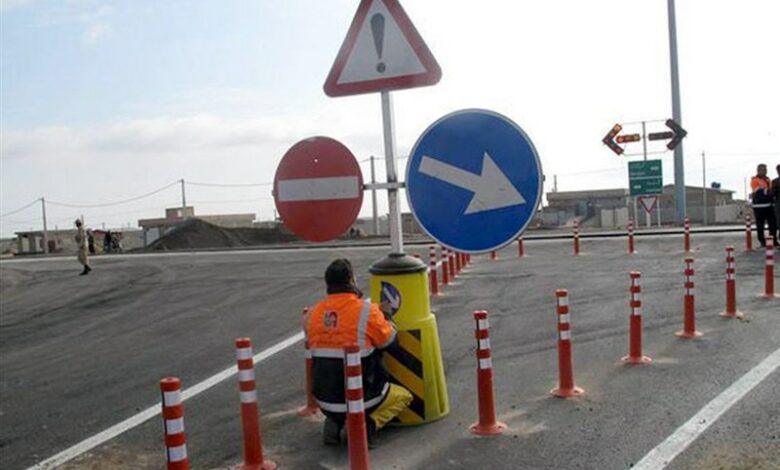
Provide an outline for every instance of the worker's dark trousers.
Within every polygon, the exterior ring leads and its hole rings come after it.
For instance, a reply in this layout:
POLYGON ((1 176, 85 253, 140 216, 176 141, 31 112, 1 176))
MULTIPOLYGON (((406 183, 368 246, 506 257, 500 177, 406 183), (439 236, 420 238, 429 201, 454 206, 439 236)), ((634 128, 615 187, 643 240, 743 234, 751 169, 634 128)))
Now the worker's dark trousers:
POLYGON ((766 242, 764 233, 767 226, 771 235, 772 235, 775 246, 778 246, 777 229, 777 225, 775 217, 774 207, 757 208, 753 208, 756 222, 757 233, 757 237, 761 246, 765 246, 766 242))

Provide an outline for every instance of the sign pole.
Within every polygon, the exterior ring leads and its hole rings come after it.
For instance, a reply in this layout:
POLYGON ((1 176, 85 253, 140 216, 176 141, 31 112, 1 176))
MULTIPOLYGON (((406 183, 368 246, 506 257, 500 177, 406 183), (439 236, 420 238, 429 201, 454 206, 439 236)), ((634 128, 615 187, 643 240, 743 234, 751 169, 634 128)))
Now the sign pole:
MULTIPOLYGON (((374 187, 372 190, 372 200, 373 222, 374 235, 377 236, 379 235, 378 210, 377 195, 377 191, 374 187)), ((370 158, 370 163, 371 181, 372 185, 376 185, 375 164, 375 157, 372 155, 370 158)))
MULTIPOLYGON (((675 8, 675 4, 674 0, 667 0, 670 57, 670 63, 673 119, 678 125, 682 126, 680 96, 676 27, 675 8)), ((681 141, 674 149, 675 198, 676 220, 677 224, 682 224, 686 214, 686 197, 684 175, 683 145, 681 141)))
MULTIPOLYGON (((643 153, 643 160, 647 162, 647 149, 646 126, 646 122, 642 120, 642 131, 643 153)), ((651 227, 651 212, 645 211, 646 215, 646 227, 649 228, 651 227)), ((638 224, 638 213, 637 216, 636 214, 638 224)), ((635 206, 635 212, 636 210, 636 204, 635 206)))
POLYGON ((397 176, 395 156, 395 139, 393 125, 393 113, 391 96, 389 91, 383 90, 381 94, 383 129, 386 170, 388 187, 389 221, 389 226, 391 246, 391 253, 398 254, 403 254, 403 242, 401 226, 401 221, 398 198, 397 176))

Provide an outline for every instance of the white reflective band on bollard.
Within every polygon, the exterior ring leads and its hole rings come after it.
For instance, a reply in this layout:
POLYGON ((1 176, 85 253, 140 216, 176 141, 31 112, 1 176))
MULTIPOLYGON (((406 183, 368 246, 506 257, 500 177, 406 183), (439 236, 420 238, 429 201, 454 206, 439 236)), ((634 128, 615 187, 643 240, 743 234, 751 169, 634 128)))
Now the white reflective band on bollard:
POLYGON ((242 382, 251 381, 255 379, 254 369, 239 369, 238 374, 238 380, 242 382))
POLYGON ((175 391, 163 392, 163 404, 166 406, 174 406, 182 404, 182 399, 180 389, 175 391))
POLYGON ((479 368, 482 369, 492 369, 492 359, 490 358, 480 358, 479 361, 479 368))
POLYGON ((477 329, 482 330, 487 330, 489 327, 489 323, 488 319, 480 319, 479 321, 478 319, 478 324, 477 329))
POLYGON ((359 413, 364 412, 364 404, 363 400, 348 400, 348 412, 351 413, 359 413))
POLYGON ((186 459, 187 455, 186 444, 181 445, 176 447, 168 447, 168 460, 171 462, 178 462, 186 459))
POLYGON ((571 318, 569 313, 565 314, 559 314, 559 323, 562 324, 566 324, 570 323, 570 318, 571 318))
POLYGON ((165 420, 165 426, 166 426, 165 430, 167 434, 178 434, 184 432, 184 425, 183 418, 177 418, 175 419, 165 420))
POLYGON ((479 342, 479 349, 482 350, 486 350, 490 349, 490 343, 489 339, 480 339, 479 342))
POLYGON ((561 340, 571 340, 571 332, 568 330, 564 330, 566 331, 560 331, 559 334, 561 340))
POLYGON ((346 358, 346 359, 347 366, 354 366, 361 365, 361 361, 360 356, 359 354, 348 354, 346 358))
POLYGON ((249 348, 242 348, 236 349, 236 356, 238 360, 241 360, 252 359, 253 355, 252 353, 252 349, 251 347, 249 348))
POLYGON ((240 397, 241 403, 253 403, 257 402, 257 397, 256 390, 253 390, 249 391, 240 391, 240 397))
POLYGON ((350 376, 347 380, 347 389, 351 390, 362 389, 362 376, 350 376))

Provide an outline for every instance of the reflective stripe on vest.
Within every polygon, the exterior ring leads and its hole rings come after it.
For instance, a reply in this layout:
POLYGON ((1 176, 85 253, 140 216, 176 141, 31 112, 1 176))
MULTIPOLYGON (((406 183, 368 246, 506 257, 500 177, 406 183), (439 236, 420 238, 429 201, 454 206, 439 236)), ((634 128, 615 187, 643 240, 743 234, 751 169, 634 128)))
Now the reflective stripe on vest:
MULTIPOLYGON (((316 401, 320 408, 326 411, 337 413, 347 413, 347 407, 346 403, 334 403, 322 401, 318 399, 316 401)), ((389 388, 389 383, 385 383, 382 392, 378 396, 364 402, 364 408, 371 408, 381 403, 387 395, 389 388)))

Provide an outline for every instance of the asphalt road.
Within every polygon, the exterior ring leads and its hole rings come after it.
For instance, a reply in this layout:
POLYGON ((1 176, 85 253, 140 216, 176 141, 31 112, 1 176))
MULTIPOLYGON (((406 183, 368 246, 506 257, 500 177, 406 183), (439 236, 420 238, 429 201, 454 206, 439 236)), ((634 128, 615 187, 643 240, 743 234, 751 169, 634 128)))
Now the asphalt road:
MULTIPOLYGON (((583 239, 581 257, 572 257, 570 241, 526 241, 527 258, 517 259, 515 246, 503 250, 495 262, 482 255, 432 304, 437 315, 452 411, 446 419, 419 427, 387 430, 371 455, 373 468, 426 469, 494 468, 500 469, 629 468, 721 392, 780 346, 780 301, 766 302, 755 295, 763 290, 763 254, 737 252, 738 307, 749 314, 745 322, 717 317, 724 304, 724 245, 742 246, 741 234, 696 235, 697 326, 705 335, 699 340, 682 340, 672 335, 682 324, 682 244, 679 237, 638 238, 638 255, 625 255, 625 239, 583 239), (498 414, 511 427, 502 437, 474 438, 467 429, 477 416, 472 312, 478 308, 490 310, 498 414), (569 288, 572 314, 575 380, 587 393, 577 400, 558 400, 547 393, 557 382, 556 323, 554 289, 569 288), (642 271, 645 353, 654 358, 652 366, 623 366, 618 359, 627 353, 628 307, 628 271, 642 271)), ((317 301, 323 292, 322 271, 332 258, 348 256, 362 273, 387 250, 380 247, 318 250, 262 251, 111 257, 95 259, 93 274, 79 278, 76 260, 60 259, 0 263, 0 468, 25 469, 159 402, 158 379, 169 374, 179 376, 186 388, 234 364, 233 339, 250 335, 258 351, 298 333, 300 309, 317 301)), ((346 450, 320 446, 320 424, 294 414, 304 400, 302 347, 299 343, 256 365, 266 455, 285 468, 324 469, 346 468, 346 450)), ((671 468, 780 468, 780 372, 776 371, 732 408, 673 462, 671 468)), ((185 402, 189 454, 194 468, 226 468, 242 461, 237 386, 233 377, 185 402)), ((155 417, 68 463, 62 468, 162 468, 164 460, 160 419, 155 417)))

